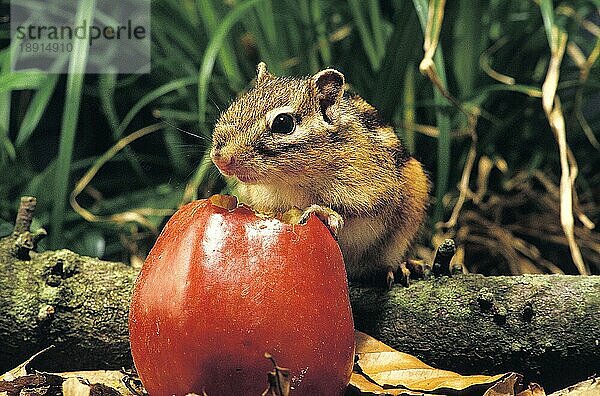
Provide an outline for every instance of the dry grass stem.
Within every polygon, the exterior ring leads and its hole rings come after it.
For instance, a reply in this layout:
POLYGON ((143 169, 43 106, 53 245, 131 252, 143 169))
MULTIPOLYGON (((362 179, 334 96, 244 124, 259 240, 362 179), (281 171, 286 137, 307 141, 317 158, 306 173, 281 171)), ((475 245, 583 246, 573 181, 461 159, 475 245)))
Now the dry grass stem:
POLYGON ((449 228, 453 228, 455 227, 461 210, 467 198, 473 197, 473 193, 469 186, 470 182, 470 177, 477 155, 477 142, 478 140, 476 130, 478 115, 474 113, 469 113, 468 122, 468 127, 470 131, 471 139, 471 144, 463 170, 458 188, 459 190, 459 197, 453 209, 450 219, 446 222, 438 225, 438 227, 449 228))
POLYGON ((500 73, 493 69, 491 65, 492 61, 492 55, 509 41, 507 37, 501 37, 491 46, 485 51, 481 55, 479 59, 479 63, 481 68, 488 76, 497 81, 507 85, 514 85, 516 80, 512 77, 500 73))
POLYGON ((573 189, 574 179, 577 173, 575 161, 569 161, 568 148, 566 140, 566 132, 564 118, 561 106, 560 100, 556 94, 559 79, 560 69, 567 42, 567 33, 553 25, 551 41, 551 58, 545 80, 542 87, 542 106, 558 144, 561 169, 560 192, 560 204, 561 210, 560 214, 561 224, 568 240, 572 258, 580 274, 589 274, 589 269, 584 261, 574 235, 573 198, 574 198, 573 189))
MULTIPOLYGON (((141 129, 121 139, 94 162, 94 163, 75 185, 70 197, 70 203, 74 211, 89 222, 113 222, 119 224, 134 222, 156 233, 156 227, 146 218, 149 216, 155 216, 164 217, 172 214, 174 210, 168 209, 139 208, 125 212, 104 216, 99 216, 82 207, 77 201, 77 197, 86 189, 91 181, 101 168, 105 164, 124 148, 137 139, 164 128, 164 124, 158 123, 141 129)), ((99 196, 96 190, 95 196, 99 196)))

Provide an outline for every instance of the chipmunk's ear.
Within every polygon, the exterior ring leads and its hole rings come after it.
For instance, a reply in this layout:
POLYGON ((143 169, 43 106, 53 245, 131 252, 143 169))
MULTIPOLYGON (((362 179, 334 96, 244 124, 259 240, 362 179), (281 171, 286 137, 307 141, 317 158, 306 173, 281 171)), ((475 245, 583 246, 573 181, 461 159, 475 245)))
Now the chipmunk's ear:
POLYGON ((315 74, 312 79, 321 110, 323 116, 327 122, 331 122, 336 119, 337 108, 336 104, 340 102, 343 96, 345 79, 343 74, 334 69, 326 69, 315 74))
POLYGON ((263 62, 260 62, 257 66, 257 71, 256 86, 260 85, 264 82, 274 77, 271 73, 269 73, 267 69, 267 65, 263 62))

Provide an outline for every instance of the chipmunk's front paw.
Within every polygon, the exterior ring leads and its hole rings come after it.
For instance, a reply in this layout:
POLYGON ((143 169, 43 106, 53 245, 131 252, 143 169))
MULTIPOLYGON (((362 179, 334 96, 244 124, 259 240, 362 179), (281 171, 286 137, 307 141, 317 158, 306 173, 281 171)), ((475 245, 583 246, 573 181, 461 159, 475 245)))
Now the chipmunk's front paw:
POLYGON ((315 214, 327 227, 337 241, 339 233, 343 226, 344 222, 342 217, 337 212, 330 208, 315 204, 305 209, 299 220, 299 224, 305 224, 311 214, 315 214))
POLYGON ((388 289, 391 289, 396 282, 397 282, 406 287, 410 285, 411 278, 417 275, 422 274, 422 270, 414 269, 421 264, 414 260, 408 260, 410 261, 401 262, 397 268, 391 267, 391 266, 387 268, 386 277, 385 282, 388 289))
POLYGON ((426 263, 422 260, 408 259, 401 262, 396 266, 391 266, 387 267, 387 271, 385 274, 385 283, 390 290, 396 282, 405 287, 410 286, 412 280, 421 279, 428 279, 432 273, 432 266, 426 263))

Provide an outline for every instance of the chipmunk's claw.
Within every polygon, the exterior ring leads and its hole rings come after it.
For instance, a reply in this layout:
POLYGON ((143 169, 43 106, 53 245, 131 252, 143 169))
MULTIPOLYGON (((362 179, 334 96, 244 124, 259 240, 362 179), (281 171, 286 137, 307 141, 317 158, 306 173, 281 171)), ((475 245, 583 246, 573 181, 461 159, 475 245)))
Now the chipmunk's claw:
POLYGON ((410 286, 411 275, 411 271, 407 266, 407 262, 402 262, 399 267, 399 271, 401 275, 400 282, 403 286, 407 287, 410 286))
POLYGON ((299 223, 302 224, 306 223, 311 214, 315 214, 327 227, 333 236, 337 241, 339 233, 343 227, 344 221, 340 214, 339 214, 330 208, 315 204, 305 209, 299 220, 299 223))
POLYGON ((410 259, 401 262, 397 267, 388 267, 386 275, 386 285, 390 288, 395 282, 399 283, 405 287, 409 287, 412 279, 426 279, 431 271, 430 267, 421 261, 410 259))
POLYGON ((392 267, 389 267, 386 276, 386 283, 388 290, 392 289, 393 286, 395 282, 395 278, 394 271, 392 267))
POLYGON ((389 291, 393 286, 397 282, 406 287, 410 286, 411 274, 411 270, 407 266, 407 262, 403 262, 396 268, 389 266, 387 270, 385 282, 389 291))

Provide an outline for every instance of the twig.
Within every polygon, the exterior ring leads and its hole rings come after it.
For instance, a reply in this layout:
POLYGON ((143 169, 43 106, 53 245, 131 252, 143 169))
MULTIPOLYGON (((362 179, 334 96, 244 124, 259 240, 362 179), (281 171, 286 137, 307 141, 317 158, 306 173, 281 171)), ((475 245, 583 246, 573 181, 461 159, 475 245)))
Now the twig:
POLYGON ((453 239, 446 239, 437 249, 433 263, 432 269, 434 276, 449 275, 453 272, 450 267, 450 263, 456 251, 456 247, 455 243, 453 239))
POLYGON ((13 239, 12 246, 10 250, 12 255, 20 260, 30 260, 29 252, 35 249, 40 240, 47 236, 46 230, 42 228, 36 230, 32 232, 30 230, 31 225, 37 202, 36 197, 24 196, 21 199, 17 215, 15 221, 15 226, 12 235, 13 239))
POLYGON ((29 231, 37 203, 37 198, 29 196, 21 197, 20 204, 16 218, 13 233, 15 235, 21 234, 29 231))

